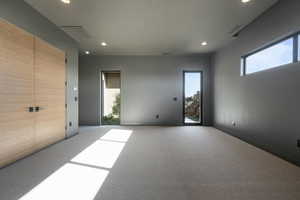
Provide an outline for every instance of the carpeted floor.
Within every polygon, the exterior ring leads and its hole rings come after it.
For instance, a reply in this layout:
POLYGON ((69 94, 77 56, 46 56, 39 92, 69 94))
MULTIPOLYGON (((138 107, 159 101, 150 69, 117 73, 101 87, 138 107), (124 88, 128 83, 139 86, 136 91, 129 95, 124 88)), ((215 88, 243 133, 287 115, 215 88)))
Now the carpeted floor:
POLYGON ((300 200, 300 168, 254 147, 213 128, 207 127, 152 127, 142 126, 140 127, 84 127, 80 129, 80 134, 46 149, 0 170, 0 200, 90 200, 94 199, 105 200, 237 200, 300 200))

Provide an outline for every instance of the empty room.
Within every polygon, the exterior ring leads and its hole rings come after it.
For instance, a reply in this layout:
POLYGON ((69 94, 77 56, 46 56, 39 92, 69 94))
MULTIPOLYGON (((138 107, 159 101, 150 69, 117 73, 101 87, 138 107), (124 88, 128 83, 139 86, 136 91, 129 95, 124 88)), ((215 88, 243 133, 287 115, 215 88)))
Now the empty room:
POLYGON ((300 0, 0 0, 0 200, 233 200, 300 200, 300 25, 300 0))

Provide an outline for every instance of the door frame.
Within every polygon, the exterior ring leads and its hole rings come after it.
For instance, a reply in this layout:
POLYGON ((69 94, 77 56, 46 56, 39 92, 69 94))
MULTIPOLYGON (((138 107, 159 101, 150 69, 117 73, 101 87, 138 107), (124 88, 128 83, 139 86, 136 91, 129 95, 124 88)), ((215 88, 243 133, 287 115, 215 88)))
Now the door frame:
POLYGON ((99 101, 100 105, 100 116, 99 123, 102 127, 103 123, 102 125, 102 118, 104 117, 103 114, 104 109, 103 108, 104 98, 103 89, 104 91, 103 84, 104 86, 103 81, 103 79, 102 78, 104 73, 114 72, 116 73, 120 73, 120 96, 121 100, 120 105, 120 121, 119 125, 121 125, 121 119, 122 103, 122 75, 121 70, 100 70, 100 103, 99 101))
POLYGON ((198 71, 188 70, 184 70, 182 74, 183 78, 183 85, 182 102, 182 121, 183 125, 188 126, 202 126, 203 124, 203 87, 203 71, 199 70, 198 71), (200 84, 201 84, 200 87, 201 91, 200 92, 200 101, 201 99, 200 108, 200 123, 186 123, 185 120, 185 80, 185 73, 200 73, 200 79, 201 77, 200 84))

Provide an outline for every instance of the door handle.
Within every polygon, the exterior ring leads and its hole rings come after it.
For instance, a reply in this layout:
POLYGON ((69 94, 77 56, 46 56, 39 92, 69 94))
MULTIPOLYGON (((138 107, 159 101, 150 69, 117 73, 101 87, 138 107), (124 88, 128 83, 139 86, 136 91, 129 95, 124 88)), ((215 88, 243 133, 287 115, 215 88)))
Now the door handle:
POLYGON ((39 111, 43 110, 43 108, 38 106, 35 107, 35 112, 39 112, 39 111))
POLYGON ((38 112, 45 109, 43 108, 38 106, 36 107, 35 108, 35 112, 38 112))
POLYGON ((35 112, 40 112, 38 111, 44 110, 44 108, 39 106, 37 106, 34 108, 35 112))
POLYGON ((28 112, 34 112, 34 107, 28 107, 28 112))

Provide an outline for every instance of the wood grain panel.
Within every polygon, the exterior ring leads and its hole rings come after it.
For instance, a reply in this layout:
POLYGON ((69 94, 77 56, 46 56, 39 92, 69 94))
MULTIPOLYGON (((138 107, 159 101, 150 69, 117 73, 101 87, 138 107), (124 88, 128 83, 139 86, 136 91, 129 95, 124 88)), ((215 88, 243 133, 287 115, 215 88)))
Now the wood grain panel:
POLYGON ((55 48, 47 43, 37 38, 35 40, 35 65, 34 69, 35 75, 35 105, 40 107, 42 109, 38 112, 36 112, 36 148, 39 149, 65 138, 65 66, 65 53, 60 50, 55 48))
POLYGON ((34 37, 28 33, 10 24, 0 20, 0 167, 12 162, 34 151, 35 134, 34 133, 34 113, 28 112, 28 107, 33 106, 34 102, 33 89, 34 91, 34 67, 34 37))

